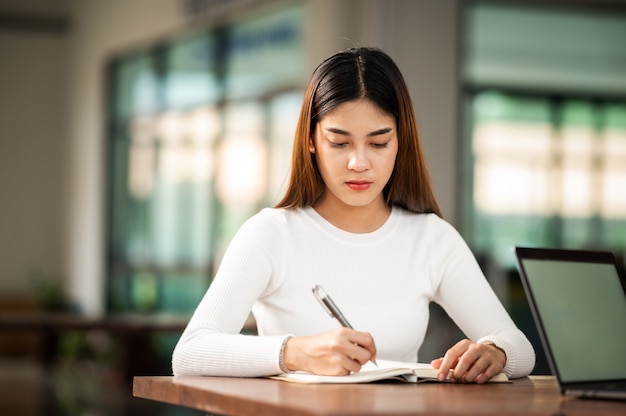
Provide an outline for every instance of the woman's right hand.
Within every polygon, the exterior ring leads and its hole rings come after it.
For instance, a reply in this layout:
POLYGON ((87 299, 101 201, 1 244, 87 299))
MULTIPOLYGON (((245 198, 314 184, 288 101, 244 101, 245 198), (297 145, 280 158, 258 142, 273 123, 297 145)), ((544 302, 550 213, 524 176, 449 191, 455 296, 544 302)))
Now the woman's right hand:
POLYGON ((358 372, 367 361, 375 359, 376 355, 376 348, 373 338, 370 333, 357 331, 349 328, 342 327, 333 331, 313 336, 293 337, 288 340, 283 351, 284 362, 288 369, 294 371, 299 370, 321 375, 331 375, 335 376, 346 375, 352 372, 358 372))

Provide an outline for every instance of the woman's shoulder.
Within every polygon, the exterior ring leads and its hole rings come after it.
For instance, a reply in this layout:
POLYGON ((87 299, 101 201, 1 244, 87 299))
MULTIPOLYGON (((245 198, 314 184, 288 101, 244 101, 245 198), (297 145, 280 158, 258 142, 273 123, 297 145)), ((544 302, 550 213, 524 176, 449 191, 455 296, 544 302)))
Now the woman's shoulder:
POLYGON ((252 216, 243 223, 242 228, 249 230, 249 231, 254 230, 257 232, 268 233, 273 234, 287 231, 292 227, 295 220, 302 215, 301 210, 297 209, 275 208, 265 208, 252 216))
POLYGON ((450 222, 434 213, 415 213, 399 207, 394 207, 394 212, 399 218, 398 222, 400 227, 408 233, 414 233, 419 235, 423 239, 431 239, 440 242, 448 242, 462 240, 461 234, 450 222))
POLYGON ((287 209, 264 208, 246 219, 237 230, 230 244, 237 246, 252 246, 259 248, 271 250, 278 244, 282 244, 289 240, 291 231, 289 226, 290 222, 289 218, 291 214, 287 209))
POLYGON ((451 224, 448 221, 434 213, 418 213, 410 211, 398 206, 394 206, 393 209, 394 215, 397 215, 400 221, 406 224, 412 224, 423 227, 423 226, 427 226, 439 228, 453 228, 451 224))
POLYGON ((295 217, 301 215, 301 209, 273 208, 264 208, 250 218, 249 218, 247 222, 257 224, 271 224, 276 225, 289 223, 295 217))

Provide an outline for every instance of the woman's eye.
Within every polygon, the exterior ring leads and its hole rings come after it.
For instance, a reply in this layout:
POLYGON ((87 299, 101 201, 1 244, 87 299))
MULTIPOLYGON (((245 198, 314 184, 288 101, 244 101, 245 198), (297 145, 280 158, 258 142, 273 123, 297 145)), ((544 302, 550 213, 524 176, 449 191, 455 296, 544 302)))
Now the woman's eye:
POLYGON ((330 142, 331 147, 338 148, 346 147, 347 143, 341 142, 330 142))
POLYGON ((372 143, 373 147, 378 148, 386 148, 388 146, 388 142, 383 142, 385 143, 372 143))

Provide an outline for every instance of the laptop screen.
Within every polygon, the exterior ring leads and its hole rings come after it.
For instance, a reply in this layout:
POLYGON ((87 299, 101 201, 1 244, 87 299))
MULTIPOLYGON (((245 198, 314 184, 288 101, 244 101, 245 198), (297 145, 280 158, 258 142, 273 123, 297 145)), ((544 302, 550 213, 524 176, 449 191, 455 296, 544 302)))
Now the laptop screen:
POLYGON ((538 322, 543 328, 538 328, 552 355, 553 364, 562 382, 569 382, 626 379, 626 294, 612 256, 604 256, 604 260, 583 259, 580 254, 570 260, 557 258, 562 256, 556 255, 534 256, 538 258, 528 258, 518 252, 519 269, 525 276, 523 280, 538 322))

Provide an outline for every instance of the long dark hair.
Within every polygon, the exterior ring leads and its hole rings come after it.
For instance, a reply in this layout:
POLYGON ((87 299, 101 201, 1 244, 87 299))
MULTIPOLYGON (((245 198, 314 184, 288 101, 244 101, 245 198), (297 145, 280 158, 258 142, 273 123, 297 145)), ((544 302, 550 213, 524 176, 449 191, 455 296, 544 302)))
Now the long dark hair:
POLYGON ((396 121, 398 144, 398 150, 393 172, 383 191, 384 198, 389 205, 396 205, 417 213, 433 213, 442 216, 432 188, 432 182, 425 161, 419 138, 412 102, 404 78, 394 61, 385 53, 378 49, 361 47, 349 49, 335 54, 323 61, 314 71, 306 89, 295 135, 290 180, 289 185, 283 198, 275 207, 297 208, 311 205, 324 193, 325 187, 314 157, 308 148, 317 124, 328 113, 344 102, 365 98, 370 100, 383 111, 393 116, 396 121))

